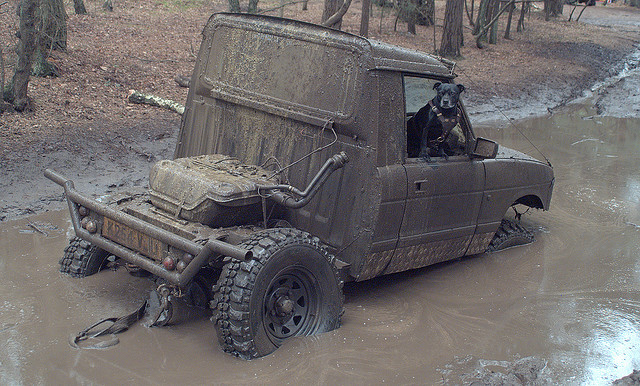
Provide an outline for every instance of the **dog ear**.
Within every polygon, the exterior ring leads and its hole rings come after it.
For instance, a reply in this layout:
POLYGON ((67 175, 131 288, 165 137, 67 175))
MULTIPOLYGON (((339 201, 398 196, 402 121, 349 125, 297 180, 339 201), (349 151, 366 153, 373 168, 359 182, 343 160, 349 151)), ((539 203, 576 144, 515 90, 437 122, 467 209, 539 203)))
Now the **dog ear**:
POLYGON ((457 85, 460 93, 464 92, 466 88, 461 84, 459 84, 457 85))
POLYGON ((436 82, 433 87, 434 91, 435 90, 440 87, 442 83, 440 82, 436 82))

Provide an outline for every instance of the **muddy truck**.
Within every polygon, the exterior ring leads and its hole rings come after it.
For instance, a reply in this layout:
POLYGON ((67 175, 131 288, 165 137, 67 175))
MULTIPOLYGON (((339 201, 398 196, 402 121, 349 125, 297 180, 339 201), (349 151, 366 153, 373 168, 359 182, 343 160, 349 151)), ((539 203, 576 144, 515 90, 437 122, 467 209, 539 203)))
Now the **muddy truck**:
POLYGON ((462 102, 457 102, 460 153, 452 155, 422 157, 415 154, 416 138, 407 132, 408 122, 435 94, 435 84, 454 84, 454 62, 309 23, 264 16, 221 13, 213 15, 206 25, 191 81, 173 160, 159 161, 151 168, 148 193, 135 195, 121 194, 93 199, 75 190, 73 182, 55 171, 46 170, 46 176, 64 188, 76 237, 71 240, 60 263, 60 271, 79 277, 94 274, 116 259, 147 274, 157 282, 160 311, 155 324, 170 323, 177 316, 172 304, 181 299, 192 305, 210 308, 217 336, 224 351, 246 359, 269 355, 289 337, 327 332, 339 327, 343 308, 342 286, 347 281, 360 281, 531 241, 533 236, 516 221, 503 219, 511 206, 520 205, 545 210, 549 208, 554 180, 551 165, 474 135, 462 102))

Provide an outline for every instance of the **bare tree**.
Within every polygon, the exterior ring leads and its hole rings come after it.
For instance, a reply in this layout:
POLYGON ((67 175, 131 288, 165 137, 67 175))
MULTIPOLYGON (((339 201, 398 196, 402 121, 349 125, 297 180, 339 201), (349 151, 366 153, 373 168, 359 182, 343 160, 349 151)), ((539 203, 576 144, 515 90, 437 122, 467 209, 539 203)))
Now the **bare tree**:
POLYGON ((37 16, 37 40, 38 44, 35 53, 33 65, 32 74, 38 76, 57 76, 57 68, 47 60, 52 50, 66 50, 67 44, 67 31, 66 22, 68 17, 62 0, 40 0, 40 4, 37 16))
POLYGON ((477 15, 472 34, 476 36, 485 25, 488 19, 488 13, 490 0, 481 0, 479 6, 477 15))
POLYGON ((525 30, 524 23, 525 15, 529 12, 530 6, 530 1, 524 1, 521 6, 521 10, 516 30, 517 32, 521 32, 525 30))
POLYGON ((240 4, 240 0, 228 0, 230 13, 231 12, 238 12, 236 13, 244 12, 253 14, 257 13, 258 7, 258 0, 249 0, 246 10, 243 10, 240 4))
POLYGON ((37 17, 37 13, 39 6, 39 0, 22 0, 19 6, 20 25, 18 34, 19 40, 17 46, 18 59, 11 84, 12 102, 16 111, 23 111, 28 107, 29 101, 27 94, 27 89, 32 67, 32 63, 33 57, 37 43, 37 33, 36 29, 37 17))
POLYGON ((341 0, 325 0, 323 13, 322 18, 322 25, 336 29, 340 29, 342 24, 342 18, 346 13, 351 4, 351 0, 344 0, 344 2, 341 0))
POLYGON ((409 33, 416 34, 416 24, 427 26, 435 24, 435 0, 397 0, 395 5, 396 11, 396 18, 394 24, 394 31, 396 31, 398 20, 402 20, 407 22, 407 28, 409 33))
POLYGON ((476 41, 476 46, 479 48, 483 48, 482 40, 484 36, 496 23, 499 18, 505 10, 509 9, 517 0, 511 0, 505 4, 493 17, 488 23, 480 28, 477 34, 476 41))
POLYGON ((514 3, 510 6, 509 11, 509 13, 506 28, 505 26, 505 31, 504 38, 506 39, 510 39, 511 23, 512 25, 513 14, 515 10, 515 3, 514 3))
POLYGON ((474 27, 475 24, 473 19, 474 13, 475 0, 471 0, 471 6, 468 5, 467 1, 465 1, 465 12, 467 16, 469 23, 472 26, 470 27, 474 27))
POLYGON ((73 0, 74 4, 74 10, 77 15, 86 14, 87 14, 87 11, 83 0, 73 0))
MULTIPOLYGON (((2 112, 4 106, 5 92, 5 70, 4 61, 3 44, 4 43, 0 42, 0 112, 2 112)), ((0 14, 4 13, 1 8, 8 3, 6 1, 0 3, 0 10, 0 14)))
POLYGON ((371 1, 369 0, 363 0, 362 3, 361 19, 360 30, 359 32, 361 36, 367 37, 368 35, 370 15, 371 1))
POLYGON ((563 6, 564 0, 544 0, 544 9, 545 21, 549 21, 551 17, 557 17, 563 13, 563 6))
POLYGON ((461 50, 463 35, 463 33, 464 0, 447 0, 446 5, 444 21, 444 28, 439 52, 441 56, 452 57, 459 57, 461 54, 461 50))

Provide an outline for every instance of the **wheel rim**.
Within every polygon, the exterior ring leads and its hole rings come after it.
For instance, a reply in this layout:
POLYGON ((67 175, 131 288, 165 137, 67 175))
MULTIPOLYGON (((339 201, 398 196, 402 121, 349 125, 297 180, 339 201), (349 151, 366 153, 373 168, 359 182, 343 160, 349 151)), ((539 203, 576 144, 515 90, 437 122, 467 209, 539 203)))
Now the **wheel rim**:
POLYGON ((318 289, 315 281, 309 273, 301 269, 289 268, 276 276, 272 281, 265 296, 263 304, 263 322, 268 335, 272 340, 279 341, 294 336, 312 333, 318 301, 317 297, 318 289))

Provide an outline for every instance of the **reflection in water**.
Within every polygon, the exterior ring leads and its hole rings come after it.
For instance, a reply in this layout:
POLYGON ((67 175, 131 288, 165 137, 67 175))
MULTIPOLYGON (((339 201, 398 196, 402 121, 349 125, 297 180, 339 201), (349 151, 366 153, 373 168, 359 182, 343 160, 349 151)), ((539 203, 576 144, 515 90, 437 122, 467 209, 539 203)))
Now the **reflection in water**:
MULTIPOLYGON (((57 262, 65 245, 69 224, 66 212, 49 213, 0 226, 0 340, 0 384, 137 383, 348 383, 462 383, 482 370, 502 372, 526 362, 541 370, 537 377, 542 383, 605 384, 640 367, 640 167, 640 121, 596 117, 592 111, 579 108, 567 114, 558 114, 521 123, 522 130, 540 149, 555 167, 556 182, 551 211, 527 213, 522 220, 537 234, 535 243, 489 255, 484 254, 360 283, 345 286, 346 308, 341 329, 319 336, 292 339, 273 354, 254 361, 242 361, 220 352, 211 321, 202 316, 179 325, 152 329, 136 326, 120 336, 121 344, 105 350, 73 350, 66 338, 102 318, 127 314, 137 307, 151 285, 147 280, 130 277, 125 271, 105 272, 81 280, 58 274, 57 262), (45 232, 35 231, 30 222, 45 232)), ((478 134, 536 156, 536 152, 513 127, 477 130, 478 134)))

